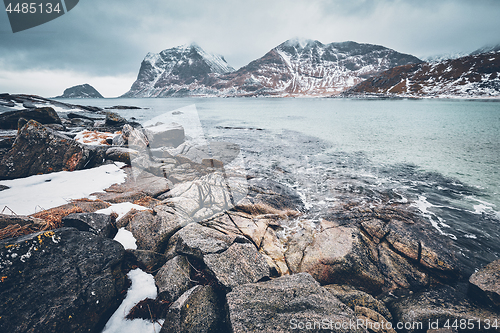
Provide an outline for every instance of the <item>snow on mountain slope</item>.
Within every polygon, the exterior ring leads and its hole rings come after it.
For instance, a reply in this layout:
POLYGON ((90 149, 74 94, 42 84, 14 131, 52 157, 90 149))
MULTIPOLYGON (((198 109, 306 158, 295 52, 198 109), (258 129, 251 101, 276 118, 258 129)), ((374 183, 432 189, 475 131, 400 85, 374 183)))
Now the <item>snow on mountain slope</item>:
POLYGON ((217 76, 234 70, 221 56, 209 54, 195 44, 191 44, 161 51, 159 54, 151 53, 147 54, 141 65, 137 79, 134 83, 129 91, 121 97, 166 97, 166 96, 187 94, 191 91, 195 90, 200 86, 210 85, 217 76))
POLYGON ((367 77, 399 65, 421 62, 418 58, 400 53, 382 46, 350 42, 323 44, 319 41, 307 40, 288 40, 270 51, 261 58, 254 61, 235 72, 221 76, 215 87, 224 95, 251 96, 259 95, 268 96, 327 96, 336 95, 362 81, 367 77))
POLYGON ((351 42, 324 44, 318 41, 297 39, 287 41, 274 48, 262 57, 235 71, 221 57, 210 55, 197 46, 179 47, 163 51, 159 54, 148 54, 143 62, 137 79, 128 93, 124 97, 206 96, 329 96, 339 94, 370 76, 396 66, 422 62, 417 58, 381 46, 351 42))
POLYGON ((446 97, 475 98, 500 98, 500 50, 482 53, 469 55, 461 58, 429 63, 407 65, 393 68, 361 83, 346 92, 344 96, 358 96, 377 95, 407 97, 446 97))

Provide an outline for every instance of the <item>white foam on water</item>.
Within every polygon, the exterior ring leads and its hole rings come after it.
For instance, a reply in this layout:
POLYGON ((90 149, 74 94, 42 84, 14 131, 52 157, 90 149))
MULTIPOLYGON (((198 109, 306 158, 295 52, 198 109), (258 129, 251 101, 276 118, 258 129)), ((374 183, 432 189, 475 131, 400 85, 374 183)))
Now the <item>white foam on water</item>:
POLYGON ((442 207, 440 206, 434 205, 427 201, 427 199, 425 196, 419 195, 417 200, 409 205, 415 207, 420 210, 423 215, 428 218, 432 226, 442 234, 454 240, 457 240, 457 237, 453 234, 444 232, 441 228, 450 228, 450 226, 444 222, 446 221, 429 210, 429 208, 434 207, 442 207))

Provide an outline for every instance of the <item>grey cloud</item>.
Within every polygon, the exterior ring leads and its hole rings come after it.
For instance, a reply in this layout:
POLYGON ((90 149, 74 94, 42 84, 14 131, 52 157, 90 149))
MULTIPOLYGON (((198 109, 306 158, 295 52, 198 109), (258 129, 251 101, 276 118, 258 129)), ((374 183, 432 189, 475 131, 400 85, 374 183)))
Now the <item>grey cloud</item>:
POLYGON ((197 0, 144 1, 136 0, 82 0, 72 11, 58 19, 38 27, 12 35, 7 20, 0 20, 0 63, 12 70, 35 69, 65 69, 97 75, 114 75, 137 72, 141 61, 147 52, 156 52, 185 43, 196 42, 210 51, 221 54, 235 67, 239 67, 260 56, 286 39, 297 37, 317 39, 325 43, 348 40, 379 44, 418 56, 459 51, 470 51, 481 46, 500 42, 498 35, 500 28, 500 1, 436 0, 349 0, 273 0, 232 1, 226 0, 201 1, 197 0))

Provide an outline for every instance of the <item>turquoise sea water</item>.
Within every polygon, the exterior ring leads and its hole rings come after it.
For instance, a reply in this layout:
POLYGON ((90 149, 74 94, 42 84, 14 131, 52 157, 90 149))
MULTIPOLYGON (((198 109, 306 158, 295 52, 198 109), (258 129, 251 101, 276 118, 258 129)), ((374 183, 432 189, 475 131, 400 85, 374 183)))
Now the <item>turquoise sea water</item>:
MULTIPOLYGON (((142 110, 118 110, 126 118, 133 117, 142 122, 162 113, 195 104, 205 133, 209 140, 234 142, 241 145, 249 174, 274 178, 291 186, 301 193, 312 217, 317 216, 333 202, 342 200, 348 192, 351 198, 358 196, 360 200, 377 200, 377 193, 395 193, 398 200, 408 202, 419 209, 445 237, 453 240, 461 250, 463 257, 477 267, 500 256, 500 247, 497 243, 500 236, 500 101, 434 100, 381 100, 238 98, 226 99, 213 98, 198 99, 185 98, 181 99, 108 99, 84 100, 85 104, 98 106, 133 105, 149 108, 142 110)), ((83 100, 63 100, 70 103, 82 104, 83 100)))

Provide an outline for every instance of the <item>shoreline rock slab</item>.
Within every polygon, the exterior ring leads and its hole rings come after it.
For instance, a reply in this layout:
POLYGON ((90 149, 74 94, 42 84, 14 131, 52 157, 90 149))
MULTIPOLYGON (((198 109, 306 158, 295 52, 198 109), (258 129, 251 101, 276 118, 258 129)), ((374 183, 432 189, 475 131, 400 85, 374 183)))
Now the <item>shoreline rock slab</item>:
POLYGON ((64 228, 51 231, 36 233, 12 239, 0 241, 0 268, 1 272, 0 305, 0 329, 4 332, 80 332, 97 331, 103 328, 107 320, 119 305, 122 297, 121 293, 125 288, 125 276, 121 269, 125 251, 118 242, 86 232, 81 232, 73 228, 64 228))
POLYGON ((367 332, 363 328, 349 328, 349 323, 356 323, 356 318, 353 311, 341 302, 326 289, 322 287, 307 272, 293 275, 280 277, 270 281, 241 285, 236 287, 226 295, 228 304, 231 325, 234 333, 245 332, 265 332, 274 333, 289 332, 298 327, 302 322, 302 327, 312 326, 315 322, 320 325, 317 329, 309 329, 306 331, 321 332, 321 323, 331 323, 333 329, 336 322, 341 325, 344 323, 345 329, 329 330, 341 332, 367 332))
POLYGON ((24 110, 20 110, 8 111, 0 114, 0 129, 18 129, 18 122, 20 118, 24 118, 27 120, 33 120, 38 122, 42 124, 62 124, 61 120, 57 113, 50 107, 43 107, 41 108, 32 108, 24 110))

